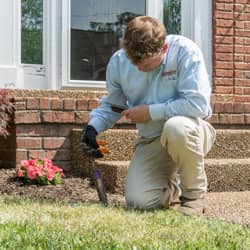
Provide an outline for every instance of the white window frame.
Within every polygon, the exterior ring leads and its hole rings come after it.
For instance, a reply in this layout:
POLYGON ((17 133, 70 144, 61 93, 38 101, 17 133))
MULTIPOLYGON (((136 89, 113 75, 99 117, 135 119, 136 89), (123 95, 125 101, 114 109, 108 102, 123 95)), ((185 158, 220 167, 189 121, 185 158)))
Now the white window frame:
MULTIPOLYGON (((181 25, 182 29, 181 34, 191 39, 199 45, 203 52, 207 67, 210 78, 211 80, 212 72, 212 0, 182 0, 182 23, 181 25)), ((61 88, 77 88, 100 89, 105 89, 105 81, 77 80, 70 80, 70 26, 71 26, 70 22, 71 18, 70 15, 71 11, 70 4, 70 0, 62 0, 62 31, 61 58, 62 62, 61 67, 61 88)), ((163 20, 163 0, 146 0, 146 14, 157 18, 163 20)))
POLYGON ((195 42, 201 48, 206 63, 207 69, 209 76, 211 82, 212 78, 212 0, 182 0, 182 14, 181 33, 195 42))

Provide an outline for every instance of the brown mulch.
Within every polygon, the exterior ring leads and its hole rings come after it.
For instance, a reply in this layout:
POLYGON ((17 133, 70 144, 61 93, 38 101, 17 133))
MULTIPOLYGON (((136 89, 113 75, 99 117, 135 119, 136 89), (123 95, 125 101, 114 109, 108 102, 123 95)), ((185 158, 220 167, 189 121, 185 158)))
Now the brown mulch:
MULTIPOLYGON (((94 186, 91 182, 89 178, 82 178, 73 174, 65 173, 65 178, 62 179, 62 183, 57 185, 31 185, 25 184, 16 177, 16 169, 0 169, 0 195, 6 195, 23 196, 33 198, 38 198, 56 200, 60 201, 65 200, 67 201, 78 202, 99 203, 97 192, 94 186)), ((110 204, 116 205, 120 204, 124 204, 124 199, 122 195, 112 194, 109 193, 108 196, 110 204)))
MULTIPOLYGON (((96 190, 90 179, 81 177, 70 173, 65 173, 65 178, 62 179, 62 184, 56 185, 46 185, 42 186, 34 185, 24 185, 16 176, 16 169, 0 169, 0 195, 6 195, 19 196, 34 198, 55 200, 62 201, 93 203, 100 203, 96 190)), ((205 216, 209 218, 223 220, 231 222, 250 226, 250 191, 245 191, 241 192, 228 192, 208 193, 207 198, 208 208, 206 211, 205 216)), ((108 193, 109 205, 125 205, 124 195, 108 193)))

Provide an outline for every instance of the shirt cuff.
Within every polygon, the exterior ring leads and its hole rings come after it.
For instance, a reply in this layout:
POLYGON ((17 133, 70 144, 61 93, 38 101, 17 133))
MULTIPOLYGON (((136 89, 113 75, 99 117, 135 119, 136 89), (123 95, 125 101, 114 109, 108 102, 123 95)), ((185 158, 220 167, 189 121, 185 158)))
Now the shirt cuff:
POLYGON ((156 120, 161 120, 166 119, 165 114, 165 104, 153 104, 149 105, 149 111, 151 118, 153 121, 156 120))
POLYGON ((96 130, 98 133, 98 134, 103 131, 107 129, 106 128, 104 122, 99 120, 100 119, 94 118, 87 124, 93 126, 96 130))

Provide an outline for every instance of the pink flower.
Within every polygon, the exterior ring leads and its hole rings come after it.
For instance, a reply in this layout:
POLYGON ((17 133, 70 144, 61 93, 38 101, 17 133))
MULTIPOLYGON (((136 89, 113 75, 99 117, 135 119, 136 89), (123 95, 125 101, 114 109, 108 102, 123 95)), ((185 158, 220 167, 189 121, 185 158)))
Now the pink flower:
POLYGON ((29 166, 29 161, 27 160, 21 160, 20 163, 21 166, 25 167, 29 166))
POLYGON ((32 180, 36 179, 36 171, 32 168, 28 168, 27 171, 28 178, 32 180))
POLYGON ((18 177, 23 177, 24 176, 20 168, 18 168, 18 172, 17 173, 18 177))
POLYGON ((48 180, 51 181, 54 179, 56 173, 53 169, 49 169, 47 173, 48 180))
POLYGON ((29 180, 32 180, 31 184, 32 183, 45 184, 51 184, 49 183, 57 184, 61 182, 61 177, 65 177, 63 171, 60 167, 53 165, 52 161, 46 158, 43 159, 37 159, 21 160, 20 162, 20 166, 17 170, 17 176, 21 178, 23 178, 29 182, 29 180), (57 175, 58 172, 61 175, 57 175))

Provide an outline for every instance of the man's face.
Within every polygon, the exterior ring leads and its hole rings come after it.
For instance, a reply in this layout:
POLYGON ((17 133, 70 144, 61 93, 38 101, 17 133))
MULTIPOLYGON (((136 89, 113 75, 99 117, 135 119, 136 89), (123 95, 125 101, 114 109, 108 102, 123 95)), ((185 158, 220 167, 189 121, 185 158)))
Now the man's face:
POLYGON ((153 70, 159 66, 162 62, 163 58, 162 53, 158 55, 153 57, 143 59, 143 60, 135 64, 135 65, 138 69, 139 70, 145 72, 149 72, 153 70))
POLYGON ((139 70, 145 72, 149 72, 153 70, 159 66, 162 62, 164 58, 164 55, 167 49, 167 45, 166 43, 159 54, 152 57, 146 58, 141 61, 134 64, 138 69, 139 70))

